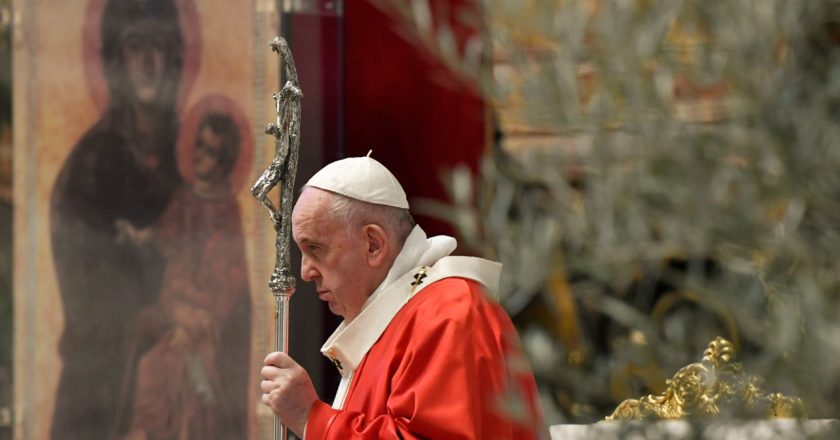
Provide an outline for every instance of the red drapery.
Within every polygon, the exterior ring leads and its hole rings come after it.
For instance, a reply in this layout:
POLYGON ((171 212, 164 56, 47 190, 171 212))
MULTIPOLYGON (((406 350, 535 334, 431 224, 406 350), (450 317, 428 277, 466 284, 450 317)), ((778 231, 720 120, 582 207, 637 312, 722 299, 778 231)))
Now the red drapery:
MULTIPOLYGON (((475 85, 466 83, 444 66, 433 54, 405 38, 406 27, 392 16, 377 8, 371 0, 345 1, 345 47, 344 104, 345 156, 360 156, 372 149, 374 157, 392 170, 403 185, 410 199, 421 197, 447 201, 448 196, 440 178, 442 171, 465 163, 475 172, 480 157, 485 148, 486 127, 484 103, 474 90, 475 85)), ((475 10, 474 2, 461 0, 431 0, 432 18, 449 22, 460 46, 476 32, 460 20, 466 7, 475 10)), ((416 216, 429 235, 454 232, 450 225, 426 217, 416 216)))

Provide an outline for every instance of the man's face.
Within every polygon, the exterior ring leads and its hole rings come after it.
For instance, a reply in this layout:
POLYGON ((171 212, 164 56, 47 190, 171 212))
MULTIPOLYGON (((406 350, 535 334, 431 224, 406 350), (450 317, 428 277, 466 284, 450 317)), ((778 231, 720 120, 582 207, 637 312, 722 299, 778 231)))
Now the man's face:
POLYGON ((366 258, 368 245, 361 228, 352 228, 335 218, 329 211, 330 202, 332 195, 316 188, 306 188, 299 198, 292 216, 293 236, 302 253, 301 276, 304 281, 314 281, 319 299, 328 303, 331 312, 344 318, 349 322, 359 314, 364 303, 375 288, 377 283, 375 270, 369 266, 366 258))

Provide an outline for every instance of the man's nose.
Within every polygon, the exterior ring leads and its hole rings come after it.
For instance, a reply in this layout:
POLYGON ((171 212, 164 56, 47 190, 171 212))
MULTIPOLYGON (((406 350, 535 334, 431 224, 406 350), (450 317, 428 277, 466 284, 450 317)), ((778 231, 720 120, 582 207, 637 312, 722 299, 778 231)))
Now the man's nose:
POLYGON ((316 268, 312 265, 310 260, 304 255, 301 260, 301 276, 302 280, 307 281, 311 281, 316 278, 319 274, 316 268))

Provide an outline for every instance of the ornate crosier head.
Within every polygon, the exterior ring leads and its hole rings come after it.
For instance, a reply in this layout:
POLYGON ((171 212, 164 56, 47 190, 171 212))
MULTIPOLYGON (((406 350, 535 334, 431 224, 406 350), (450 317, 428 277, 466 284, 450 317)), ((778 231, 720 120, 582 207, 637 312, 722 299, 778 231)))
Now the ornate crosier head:
POLYGON ((281 61, 285 64, 287 80, 280 92, 273 93, 276 111, 276 121, 266 127, 266 133, 275 138, 275 154, 271 163, 254 184, 251 190, 253 195, 267 208, 277 236, 276 246, 277 252, 276 264, 268 285, 275 296, 289 296, 295 291, 296 281, 290 272, 290 251, 291 217, 294 182, 297 169, 299 143, 302 93, 297 82, 296 69, 287 42, 276 36, 269 44, 273 51, 280 55, 281 61), (281 188, 279 207, 274 204, 268 196, 270 191, 278 184, 281 188))

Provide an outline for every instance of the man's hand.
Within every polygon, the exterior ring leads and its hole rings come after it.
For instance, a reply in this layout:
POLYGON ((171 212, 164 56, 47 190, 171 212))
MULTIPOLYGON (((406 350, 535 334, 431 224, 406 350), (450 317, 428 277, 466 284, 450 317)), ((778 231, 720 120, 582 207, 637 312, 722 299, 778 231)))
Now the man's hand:
POLYGON ((261 381, 262 402, 271 408, 273 413, 277 415, 281 422, 302 438, 309 411, 314 403, 318 398, 310 378, 304 369, 285 353, 279 352, 273 352, 264 359, 265 366, 261 369, 262 383, 261 381))

